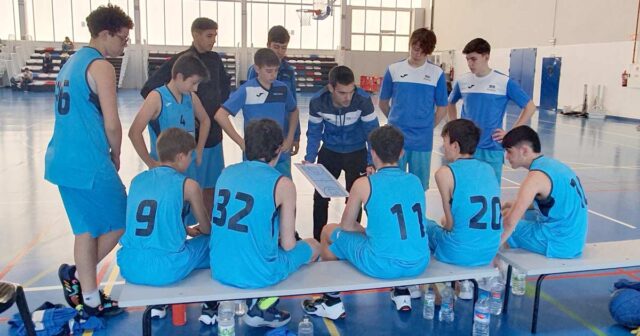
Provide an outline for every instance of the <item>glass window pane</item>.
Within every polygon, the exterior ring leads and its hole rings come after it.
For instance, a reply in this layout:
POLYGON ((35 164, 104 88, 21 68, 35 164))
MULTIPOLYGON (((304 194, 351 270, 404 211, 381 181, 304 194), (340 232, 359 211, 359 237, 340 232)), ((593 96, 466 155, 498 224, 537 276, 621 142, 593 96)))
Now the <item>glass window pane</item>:
MULTIPOLYGON (((91 10, 92 11, 94 10, 100 6, 106 6, 111 1, 107 0, 90 0, 91 10)), ((89 14, 88 12, 87 15, 89 14)))
POLYGON ((354 33, 364 33, 365 15, 365 11, 363 10, 358 10, 354 9, 352 10, 352 14, 351 31, 354 33))
POLYGON ((411 13, 407 11, 398 11, 396 14, 396 34, 401 35, 410 35, 411 13))
POLYGON ((267 33, 269 28, 268 26, 267 17, 263 14, 267 13, 267 4, 261 4, 253 3, 248 5, 252 10, 252 15, 248 18, 251 22, 251 26, 249 32, 251 37, 248 45, 251 47, 258 48, 266 47, 267 41, 267 33))
MULTIPOLYGON (((335 12, 334 15, 330 16, 323 20, 318 21, 318 29, 320 33, 318 36, 318 49, 333 49, 337 46, 334 45, 334 36, 333 32, 334 28, 339 30, 339 27, 335 27, 334 22, 339 20, 335 20, 337 14, 335 12)), ((337 17, 340 18, 339 14, 337 17)))
POLYGON ((351 38, 351 50, 364 50, 364 36, 362 35, 352 35, 351 38))
POLYGON ((224 28, 218 30, 218 34, 217 41, 218 46, 233 47, 234 45, 234 30, 233 32, 235 18, 234 11, 234 3, 230 2, 218 2, 218 9, 219 13, 218 17, 219 19, 218 24, 219 28, 224 28))
POLYGON ((183 45, 190 45, 193 39, 191 33, 191 25, 194 20, 199 17, 199 0, 183 0, 183 35, 183 45))
MULTIPOLYGON (((411 8, 412 4, 412 0, 397 0, 397 8, 411 8)), ((419 1, 421 0, 417 0, 419 1)))
POLYGON ((200 4, 200 16, 209 18, 215 21, 216 22, 218 22, 218 13, 217 2, 215 1, 201 1, 200 4))
POLYGON ((369 7, 380 7, 381 3, 381 0, 366 0, 366 6, 369 7))
MULTIPOLYGON (((10 35, 14 36, 14 39, 19 39, 19 35, 16 31, 16 25, 14 20, 14 5, 17 13, 18 8, 16 3, 12 0, 0 0, 0 13, 2 13, 2 20, 0 20, 0 39, 7 39, 10 35)), ((17 19, 17 14, 15 16, 17 19)))
POLYGON ((367 10, 366 13, 366 33, 373 33, 375 34, 380 33, 380 11, 378 10, 367 10))
MULTIPOLYGON (((132 18, 134 17, 133 11, 128 7, 132 6, 133 0, 109 0, 109 3, 119 6, 126 13, 132 18)), ((57 5, 58 0, 54 0, 54 2, 57 5)))
POLYGON ((55 40, 60 42, 64 41, 64 38, 67 37, 72 38, 72 31, 71 4, 71 0, 56 0, 53 9, 54 18, 55 40))
MULTIPOLYGON (((75 42, 80 42, 87 43, 90 39, 90 35, 88 27, 86 25, 86 17, 91 13, 90 5, 88 1, 74 1, 72 9, 73 23, 73 35, 72 40, 75 42)), ((144 13, 140 14, 144 16, 144 13)))
MULTIPOLYGON (((285 13, 285 9, 284 5, 278 4, 270 4, 268 8, 268 27, 270 28, 276 25, 283 25, 285 20, 284 21, 285 13)), ((267 35, 268 31, 264 33, 267 35)))
POLYGON ((242 39, 242 4, 238 2, 237 2, 233 5, 235 5, 234 20, 234 28, 235 26, 234 33, 234 46, 239 47, 241 43, 242 39))
POLYGON ((301 49, 315 49, 317 48, 318 24, 318 20, 315 20, 312 18, 309 26, 301 26, 301 49))
POLYGON ((350 5, 353 6, 365 6, 365 0, 349 0, 350 5))
POLYGON ((331 49, 340 50, 341 46, 341 29, 342 29, 341 25, 342 19, 341 21, 342 15, 341 8, 340 6, 336 6, 335 8, 334 6, 334 14, 333 19, 334 23, 333 28, 333 33, 334 37, 333 41, 333 45, 331 49))
POLYGON ((391 51, 391 52, 395 51, 395 45, 394 36, 382 36, 381 39, 381 51, 391 51))
POLYGON ((396 40, 395 44, 396 46, 395 51, 398 52, 407 52, 409 49, 408 45, 409 41, 409 37, 407 36, 396 36, 396 40))
POLYGON ((381 16, 381 24, 380 28, 382 33, 395 33, 395 21, 396 17, 395 15, 395 11, 382 11, 381 16))
POLYGON ((34 35, 34 39, 40 41, 54 41, 53 27, 52 14, 52 5, 51 0, 33 0, 34 10, 33 14, 33 18, 35 27, 34 35))
POLYGON ((381 7, 395 8, 396 6, 396 0, 382 0, 381 3, 381 7))
POLYGON ((420 8, 422 7, 421 0, 412 0, 412 8, 420 8))
POLYGON ((379 46, 380 40, 380 36, 378 35, 366 35, 365 38, 365 50, 368 51, 379 51, 380 49, 380 44, 379 46))
POLYGON ((157 0, 147 0, 147 10, 146 14, 147 18, 147 28, 148 44, 153 45, 165 45, 165 38, 164 11, 164 7, 161 3, 157 3, 157 0))
POLYGON ((300 48, 301 42, 301 29, 300 18, 295 10, 300 9, 300 5, 286 5, 285 22, 285 27, 289 30, 290 36, 290 41, 288 47, 290 49, 295 49, 300 48))
MULTIPOLYGON (((165 45, 184 45, 182 40, 183 36, 182 28, 183 30, 182 16, 176 14, 181 13, 182 9, 182 0, 165 0, 164 4, 165 8, 165 12, 166 40, 165 45)), ((160 3, 157 5, 161 5, 160 3)))

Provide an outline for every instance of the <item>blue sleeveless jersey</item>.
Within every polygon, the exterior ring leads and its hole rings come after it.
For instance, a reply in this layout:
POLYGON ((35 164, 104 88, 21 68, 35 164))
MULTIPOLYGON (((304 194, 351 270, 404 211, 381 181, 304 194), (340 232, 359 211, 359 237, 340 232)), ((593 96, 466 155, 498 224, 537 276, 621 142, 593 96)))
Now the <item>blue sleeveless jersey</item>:
POLYGON ((148 129, 150 137, 150 154, 153 159, 158 160, 158 156, 156 150, 156 141, 161 132, 169 128, 176 127, 184 130, 196 137, 195 130, 195 118, 193 110, 192 99, 191 94, 182 94, 180 104, 166 85, 164 85, 154 90, 159 93, 161 98, 161 109, 160 113, 156 119, 149 122, 148 129))
POLYGON ((499 247, 501 234, 503 229, 502 224, 500 196, 500 188, 491 165, 476 159, 460 159, 448 165, 454 177, 454 187, 452 195, 451 208, 453 219, 453 226, 451 232, 443 236, 445 241, 439 242, 434 254, 438 260, 448 263, 466 266, 479 266, 489 264, 495 256, 499 247))
POLYGON ((212 233, 210 243, 210 259, 213 278, 228 285, 245 288, 268 287, 282 278, 276 273, 278 269, 279 237, 279 223, 278 210, 275 205, 275 188, 278 181, 282 176, 276 169, 263 162, 257 161, 244 161, 224 169, 216 184, 212 216, 212 233))
POLYGON ((98 173, 107 169, 113 170, 112 174, 117 174, 110 158, 110 148, 104 128, 104 121, 98 97, 91 89, 87 81, 88 69, 93 62, 104 58, 99 51, 90 47, 83 47, 70 58, 58 75, 56 80, 54 109, 55 113, 55 119, 53 135, 48 145, 45 158, 45 179, 56 185, 84 189, 92 188, 95 177, 98 173))
POLYGON ((428 263, 430 255, 425 225, 426 225, 425 215, 426 205, 424 192, 420 180, 414 175, 403 171, 395 167, 387 167, 370 176, 369 180, 371 189, 369 198, 364 207, 368 218, 366 233, 369 242, 368 247, 372 255, 378 258, 386 258, 411 264, 428 263))
POLYGON ((533 161, 529 169, 531 171, 540 171, 547 175, 551 183, 551 192, 548 198, 544 200, 535 199, 534 206, 540 213, 538 226, 535 235, 541 235, 548 243, 547 256, 551 257, 570 258, 580 255, 585 244, 588 225, 588 214, 587 199, 578 177, 568 166, 556 160, 541 155, 533 161))
POLYGON ((185 176, 173 168, 165 166, 160 166, 140 173, 132 180, 127 201, 126 224, 126 229, 120 241, 124 249, 133 249, 156 250, 166 253, 173 253, 183 251, 186 238, 186 229, 183 220, 184 191, 185 176))

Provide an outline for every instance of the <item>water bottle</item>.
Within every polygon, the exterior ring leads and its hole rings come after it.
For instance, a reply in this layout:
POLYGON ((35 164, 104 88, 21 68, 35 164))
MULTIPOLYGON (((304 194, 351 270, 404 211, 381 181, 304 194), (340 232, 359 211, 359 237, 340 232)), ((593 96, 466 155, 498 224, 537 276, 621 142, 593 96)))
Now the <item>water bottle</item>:
POLYGON ((218 312, 218 336, 235 336, 235 302, 231 301, 223 301, 219 303, 218 312))
POLYGON ((502 300, 502 294, 504 289, 504 285, 499 277, 495 277, 493 281, 491 288, 491 296, 489 300, 489 306, 491 315, 500 315, 502 310, 503 301, 502 300))
POLYGON ((489 299, 486 295, 482 295, 484 296, 476 302, 474 309, 474 318, 473 329, 472 336, 488 336, 490 329, 490 318, 489 299))
POLYGON ((429 320, 430 320, 434 319, 435 311, 435 295, 431 287, 425 292, 423 302, 423 318, 429 320))
POLYGON ((515 268, 514 267, 512 272, 511 287, 511 293, 514 295, 521 296, 525 294, 526 278, 526 274, 523 272, 515 268))
POLYGON ((442 301, 440 310, 439 315, 439 321, 444 322, 454 322, 454 293, 451 287, 445 286, 441 294, 442 296, 442 301))
POLYGON ((309 316, 305 315, 298 325, 298 336, 313 336, 314 334, 314 329, 313 324, 310 319, 309 316))
POLYGON ((236 300, 234 301, 235 305, 235 314, 236 316, 240 316, 245 315, 248 309, 246 302, 246 300, 236 300))

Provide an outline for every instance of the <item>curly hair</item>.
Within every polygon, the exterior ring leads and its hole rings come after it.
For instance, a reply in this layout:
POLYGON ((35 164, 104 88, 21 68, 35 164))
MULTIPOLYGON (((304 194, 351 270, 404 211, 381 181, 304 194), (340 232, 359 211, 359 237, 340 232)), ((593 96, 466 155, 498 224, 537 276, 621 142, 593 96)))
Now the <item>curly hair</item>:
POLYGON ((120 7, 110 4, 104 6, 100 6, 89 14, 86 19, 87 24, 92 38, 96 38, 101 31, 106 30, 112 35, 116 34, 120 29, 125 28, 132 29, 134 25, 132 20, 120 7))

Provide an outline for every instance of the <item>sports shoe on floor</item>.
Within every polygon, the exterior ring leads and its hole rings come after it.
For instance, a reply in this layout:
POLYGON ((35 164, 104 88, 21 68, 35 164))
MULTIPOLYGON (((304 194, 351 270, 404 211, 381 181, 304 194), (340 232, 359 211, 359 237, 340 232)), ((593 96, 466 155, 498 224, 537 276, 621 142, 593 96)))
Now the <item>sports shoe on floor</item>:
POLYGON ((419 285, 412 285, 407 287, 410 293, 411 299, 418 299, 422 298, 422 293, 420 288, 419 285))
POLYGON ((167 313, 168 305, 154 305, 156 306, 152 306, 150 315, 152 319, 163 319, 165 318, 167 313))
POLYGON ((274 301, 267 309, 260 309, 259 306, 262 306, 260 301, 265 299, 261 299, 254 303, 246 314, 242 317, 244 322, 251 327, 262 327, 264 326, 273 328, 277 328, 285 325, 289 323, 291 319, 290 313, 276 308, 277 303, 279 300, 274 301))
POLYGON ((346 314, 343 303, 339 297, 332 297, 325 295, 321 297, 316 299, 308 299, 302 301, 302 308, 307 314, 327 318, 334 320, 344 318, 346 314))
POLYGON ((402 288, 394 287, 391 291, 391 300, 395 303, 397 311, 411 311, 411 296, 409 290, 406 288, 402 288))
POLYGON ((99 292, 100 293, 101 303, 97 308, 101 311, 100 316, 114 316, 119 314, 125 311, 119 307, 118 302, 114 300, 109 296, 105 294, 101 289, 99 292))
POLYGON ((206 325, 213 325, 216 323, 218 310, 218 302, 214 301, 206 302, 202 303, 202 307, 201 314, 199 318, 200 322, 206 325))
POLYGON ((79 280, 75 276, 76 269, 75 265, 61 264, 58 270, 58 276, 63 288, 64 296, 65 300, 70 307, 75 308, 79 305, 83 304, 82 292, 79 280))
POLYGON ((458 298, 465 300, 469 300, 473 299, 473 286, 472 282, 468 280, 464 280, 464 281, 459 282, 460 290, 458 294, 458 298))

